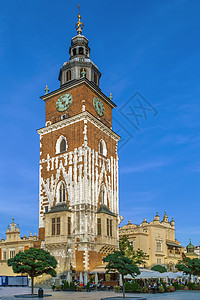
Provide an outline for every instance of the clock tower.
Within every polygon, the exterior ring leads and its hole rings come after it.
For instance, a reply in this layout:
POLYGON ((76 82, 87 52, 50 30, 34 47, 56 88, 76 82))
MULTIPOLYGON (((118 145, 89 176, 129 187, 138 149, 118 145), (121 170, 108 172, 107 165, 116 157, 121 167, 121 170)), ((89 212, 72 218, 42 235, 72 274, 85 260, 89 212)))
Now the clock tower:
POLYGON ((69 50, 70 60, 65 62, 60 70, 59 76, 60 88, 51 92, 46 88, 46 94, 40 98, 45 102, 45 113, 46 119, 44 128, 37 130, 40 137, 40 177, 39 200, 39 236, 42 241, 42 246, 58 259, 58 275, 72 269, 77 273, 91 270, 102 263, 102 257, 111 252, 118 247, 118 228, 120 220, 119 213, 118 159, 117 146, 120 138, 112 129, 112 109, 117 106, 112 102, 112 97, 107 97, 99 87, 101 74, 98 68, 90 59, 90 49, 87 38, 82 35, 83 24, 79 13, 76 26, 77 35, 72 38, 69 50))

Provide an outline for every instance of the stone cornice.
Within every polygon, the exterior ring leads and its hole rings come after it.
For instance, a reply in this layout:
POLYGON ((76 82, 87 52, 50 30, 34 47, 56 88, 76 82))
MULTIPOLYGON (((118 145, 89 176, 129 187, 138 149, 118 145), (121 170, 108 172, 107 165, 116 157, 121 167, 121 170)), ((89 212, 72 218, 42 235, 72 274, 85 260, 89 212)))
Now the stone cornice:
POLYGON ((73 87, 75 87, 84 83, 85 84, 92 90, 105 100, 105 102, 113 108, 116 107, 116 104, 109 99, 106 95, 102 93, 99 87, 98 87, 87 79, 85 78, 81 78, 81 79, 74 81, 68 83, 62 86, 58 89, 42 96, 40 98, 45 101, 54 96, 62 92, 72 88, 73 87))
POLYGON ((85 120, 89 121, 105 133, 112 137, 115 141, 119 141, 120 140, 120 136, 113 131, 102 122, 94 117, 90 112, 86 111, 82 112, 81 113, 71 117, 60 121, 37 130, 38 134, 41 135, 47 134, 53 131, 58 130, 66 126, 68 126, 77 122, 83 121, 85 120))

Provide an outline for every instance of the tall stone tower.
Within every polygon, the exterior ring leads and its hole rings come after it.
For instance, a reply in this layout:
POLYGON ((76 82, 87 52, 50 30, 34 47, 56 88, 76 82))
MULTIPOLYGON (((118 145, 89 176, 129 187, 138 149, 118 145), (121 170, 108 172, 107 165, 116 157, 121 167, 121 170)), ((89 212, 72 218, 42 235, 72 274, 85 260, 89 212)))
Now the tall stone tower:
POLYGON ((99 87, 101 74, 98 68, 90 59, 90 49, 88 45, 88 39, 82 35, 83 24, 79 13, 76 26, 77 35, 72 38, 71 45, 69 49, 70 59, 64 63, 59 74, 60 88, 51 92, 46 87, 46 94, 40 98, 45 101, 45 108, 46 122, 45 127, 38 130, 40 137, 40 178, 39 201, 39 234, 43 247, 50 251, 58 260, 58 272, 62 273, 73 268, 76 272, 89 271, 101 264, 103 256, 118 247, 119 203, 118 168, 118 162, 117 145, 120 137, 112 130, 112 109, 117 106, 112 102, 112 97, 105 96, 99 87))

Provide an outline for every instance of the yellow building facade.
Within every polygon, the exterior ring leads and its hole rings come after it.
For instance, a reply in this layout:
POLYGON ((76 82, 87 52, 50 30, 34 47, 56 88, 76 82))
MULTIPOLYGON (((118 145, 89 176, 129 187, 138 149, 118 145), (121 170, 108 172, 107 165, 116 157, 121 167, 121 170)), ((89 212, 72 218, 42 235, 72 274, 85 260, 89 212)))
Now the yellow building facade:
POLYGON ((24 237, 20 237, 20 230, 19 225, 14 224, 14 218, 11 223, 10 226, 8 224, 6 235, 6 239, 2 238, 1 240, 0 238, 0 276, 15 276, 18 274, 14 274, 12 270, 12 267, 8 267, 7 262, 8 259, 12 258, 18 253, 27 250, 32 247, 36 248, 40 248, 40 243, 36 234, 33 236, 31 232, 28 238, 26 235, 24 237))
POLYGON ((179 242, 175 238, 175 223, 173 219, 169 222, 167 214, 165 213, 163 218, 160 222, 160 217, 157 213, 152 222, 147 222, 146 218, 140 225, 132 224, 130 220, 127 225, 122 226, 119 231, 120 236, 127 235, 132 246, 135 250, 139 248, 145 252, 148 256, 148 260, 146 260, 145 267, 150 268, 153 266, 158 264, 166 267, 168 271, 174 271, 176 263, 182 258, 183 249, 179 242))

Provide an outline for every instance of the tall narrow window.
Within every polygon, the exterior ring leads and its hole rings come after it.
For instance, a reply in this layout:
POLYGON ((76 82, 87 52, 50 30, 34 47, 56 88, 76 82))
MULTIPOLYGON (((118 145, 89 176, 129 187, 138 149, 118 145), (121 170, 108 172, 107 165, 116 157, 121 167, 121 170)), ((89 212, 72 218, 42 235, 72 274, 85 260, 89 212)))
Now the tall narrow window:
POLYGON ((107 197, 106 188, 104 184, 102 184, 100 188, 100 204, 104 204, 107 205, 107 197))
POLYGON ((73 54, 75 57, 76 53, 76 48, 74 48, 73 50, 73 54))
POLYGON ((66 74, 66 79, 67 81, 71 80, 71 70, 68 70, 66 74))
POLYGON ((52 235, 55 235, 55 218, 52 218, 52 235))
POLYGON ((160 258, 157 258, 157 263, 160 264, 162 263, 160 258))
POLYGON ((3 252, 3 260, 6 260, 6 252, 3 252))
POLYGON ((14 258, 15 254, 15 250, 10 250, 10 258, 14 258))
POLYGON ((102 184, 100 190, 100 203, 103 204, 104 204, 105 194, 105 188, 104 184, 102 184))
POLYGON ((97 218, 97 235, 101 235, 101 218, 97 218))
POLYGON ((71 217, 68 217, 68 235, 71 235, 71 217))
POLYGON ((62 182, 59 189, 59 202, 64 202, 66 199, 66 193, 65 184, 62 182))
POLYGON ((66 150, 66 140, 63 138, 60 144, 60 152, 65 152, 66 150))
POLYGON ((107 219, 107 235, 108 237, 110 232, 109 227, 109 219, 107 219))
POLYGON ((110 220, 110 235, 112 238, 112 220, 110 220))
POLYGON ((100 140, 99 145, 99 153, 105 156, 107 156, 107 151, 106 144, 104 140, 100 140))
POLYGON ((60 235, 60 217, 58 217, 57 220, 57 235, 60 235))
POLYGON ((157 242, 157 252, 162 252, 162 246, 161 242, 157 242))
POLYGON ((94 81, 96 85, 97 83, 97 76, 95 72, 94 74, 94 81))
POLYGON ((100 148, 99 146, 100 150, 100 154, 103 154, 103 144, 101 140, 100 142, 100 148))

